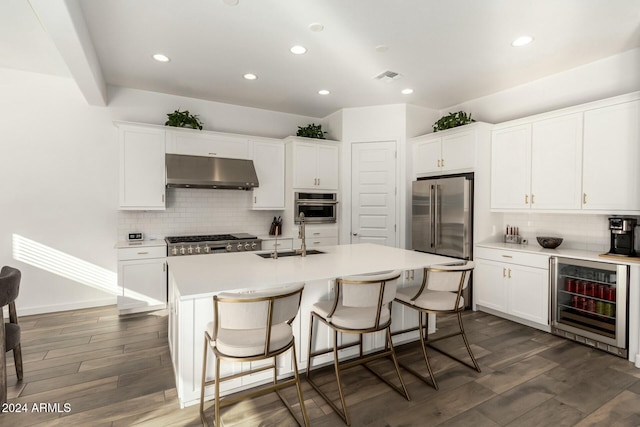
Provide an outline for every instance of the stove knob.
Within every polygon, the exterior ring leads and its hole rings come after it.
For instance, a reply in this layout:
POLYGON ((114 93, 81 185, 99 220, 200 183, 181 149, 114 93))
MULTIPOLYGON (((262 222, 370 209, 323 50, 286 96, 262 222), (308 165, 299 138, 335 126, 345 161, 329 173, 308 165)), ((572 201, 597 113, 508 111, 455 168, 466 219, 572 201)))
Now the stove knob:
POLYGON ((173 247, 172 250, 172 255, 177 256, 178 254, 178 249, 177 247, 173 247))
POLYGON ((198 254, 202 253, 201 252, 201 248, 200 246, 196 246, 195 251, 198 254))
POLYGON ((231 244, 228 244, 226 247, 226 251, 229 252, 231 252, 233 248, 231 244))
POLYGON ((252 250, 256 250, 257 246, 258 245, 254 242, 253 244, 252 242, 251 248, 252 250))
POLYGON ((193 250, 192 246, 189 246, 188 249, 188 253, 189 255, 193 254, 193 250))
POLYGON ((210 247, 209 246, 205 246, 204 248, 204 252, 207 253, 211 252, 210 251, 210 247))
POLYGON ((240 251, 242 250, 243 246, 240 242, 237 246, 237 250, 240 251))
POLYGON ((244 246, 245 251, 246 250, 250 250, 251 249, 251 245, 248 243, 247 242, 244 246))
POLYGON ((180 253, 181 255, 185 255, 185 252, 186 250, 184 246, 183 245, 180 249, 180 253))

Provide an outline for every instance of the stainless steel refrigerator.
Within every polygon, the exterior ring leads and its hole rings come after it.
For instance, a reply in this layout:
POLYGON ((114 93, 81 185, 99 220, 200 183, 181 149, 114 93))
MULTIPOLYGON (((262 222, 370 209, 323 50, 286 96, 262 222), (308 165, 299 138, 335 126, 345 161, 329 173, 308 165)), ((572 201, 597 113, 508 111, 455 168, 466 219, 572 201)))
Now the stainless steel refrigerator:
POLYGON ((463 259, 472 259, 473 211, 473 173, 416 180, 412 184, 412 248, 415 250, 463 259))

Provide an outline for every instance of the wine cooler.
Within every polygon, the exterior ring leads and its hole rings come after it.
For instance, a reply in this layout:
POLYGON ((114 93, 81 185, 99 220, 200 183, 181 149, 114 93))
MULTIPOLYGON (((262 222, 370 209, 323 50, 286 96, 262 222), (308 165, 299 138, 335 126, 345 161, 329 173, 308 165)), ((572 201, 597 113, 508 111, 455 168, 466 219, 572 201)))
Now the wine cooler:
POLYGON ((614 354, 626 358, 628 353, 627 346, 627 304, 629 273, 628 266, 608 263, 556 257, 551 258, 552 291, 552 319, 551 328, 553 333, 614 354))

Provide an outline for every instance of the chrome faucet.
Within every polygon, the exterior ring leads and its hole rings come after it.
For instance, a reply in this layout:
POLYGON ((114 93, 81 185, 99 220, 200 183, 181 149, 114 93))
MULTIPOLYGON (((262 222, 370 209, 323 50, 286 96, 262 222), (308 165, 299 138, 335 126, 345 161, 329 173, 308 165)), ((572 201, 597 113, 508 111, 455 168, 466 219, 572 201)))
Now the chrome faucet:
POLYGON ((303 257, 307 256, 306 255, 306 243, 305 228, 304 213, 301 212, 299 215, 299 220, 300 224, 299 229, 299 234, 298 238, 301 239, 301 245, 300 249, 296 250, 296 253, 301 255, 303 257))

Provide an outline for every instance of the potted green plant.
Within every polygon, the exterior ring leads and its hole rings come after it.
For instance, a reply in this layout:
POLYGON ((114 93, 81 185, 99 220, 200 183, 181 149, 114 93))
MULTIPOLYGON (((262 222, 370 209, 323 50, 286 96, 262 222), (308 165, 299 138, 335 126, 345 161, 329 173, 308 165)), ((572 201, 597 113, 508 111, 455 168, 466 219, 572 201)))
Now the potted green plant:
POLYGON ((189 110, 181 111, 179 109, 167 114, 168 119, 165 123, 165 126, 182 127, 188 127, 201 130, 203 129, 202 123, 197 115, 191 115, 189 110))
POLYGON ((452 128, 465 125, 476 121, 471 118, 471 114, 468 114, 462 111, 455 113, 450 113, 446 116, 444 116, 434 123, 433 128, 434 132, 452 128))
POLYGON ((296 136, 306 137, 310 138, 325 139, 324 133, 325 135, 327 132, 322 131, 321 125, 316 125, 313 123, 305 127, 298 126, 298 130, 296 136))

